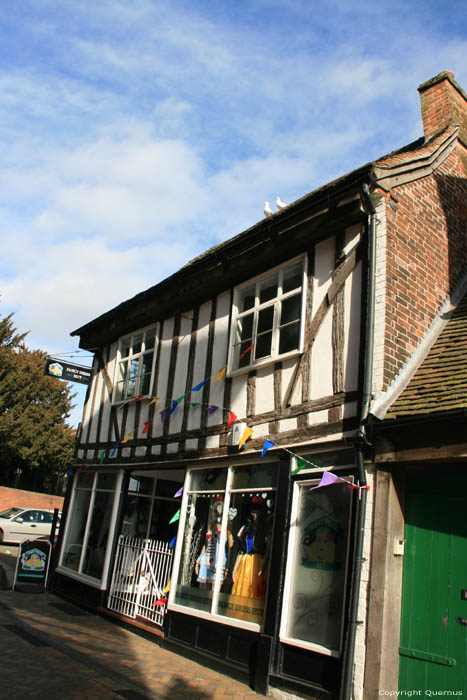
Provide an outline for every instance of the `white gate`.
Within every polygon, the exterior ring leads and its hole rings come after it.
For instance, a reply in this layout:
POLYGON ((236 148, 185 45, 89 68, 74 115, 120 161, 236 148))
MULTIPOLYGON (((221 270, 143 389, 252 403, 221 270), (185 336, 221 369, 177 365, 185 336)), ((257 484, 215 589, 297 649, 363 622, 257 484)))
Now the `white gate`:
POLYGON ((169 581, 172 567, 173 550, 167 542, 139 538, 120 535, 117 548, 109 596, 107 605, 109 609, 134 619, 138 616, 162 627, 167 603, 161 605, 156 602, 168 596, 164 591, 169 581))

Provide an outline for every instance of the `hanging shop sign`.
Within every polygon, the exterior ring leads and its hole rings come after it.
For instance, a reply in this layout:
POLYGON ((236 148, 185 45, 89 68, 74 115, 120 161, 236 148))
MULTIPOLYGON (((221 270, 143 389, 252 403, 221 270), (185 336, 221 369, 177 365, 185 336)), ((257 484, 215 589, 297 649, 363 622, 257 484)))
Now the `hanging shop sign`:
POLYGON ((80 365, 73 364, 52 358, 47 358, 45 374, 50 376, 69 381, 89 385, 91 381, 93 372, 92 368, 85 367, 80 365))

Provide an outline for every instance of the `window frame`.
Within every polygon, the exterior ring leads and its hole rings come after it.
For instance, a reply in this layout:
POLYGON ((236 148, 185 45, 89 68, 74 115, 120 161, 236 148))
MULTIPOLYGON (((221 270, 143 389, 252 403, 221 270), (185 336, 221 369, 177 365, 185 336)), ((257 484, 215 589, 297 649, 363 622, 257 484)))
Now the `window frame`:
POLYGON ((57 572, 103 590, 106 588, 110 565, 110 559, 115 531, 119 503, 121 495, 123 478, 124 474, 123 470, 108 472, 94 470, 86 473, 93 473, 92 485, 88 487, 78 486, 79 475, 84 472, 75 472, 73 487, 59 559, 59 563, 56 568, 57 572), (97 578, 84 573, 81 570, 85 560, 87 545, 89 538, 93 515, 96 496, 96 492, 113 493, 113 501, 110 514, 108 533, 101 576, 97 578), (90 497, 86 516, 80 556, 78 570, 71 569, 63 563, 69 533, 72 526, 75 505, 77 497, 77 491, 90 491, 90 497), (97 488, 99 474, 114 474, 116 478, 114 489, 97 488))
POLYGON ((154 383, 154 372, 156 356, 159 342, 159 324, 155 323, 133 332, 120 337, 118 343, 115 364, 112 399, 112 405, 119 405, 135 398, 139 395, 136 391, 133 395, 128 396, 128 386, 130 378, 130 374, 127 369, 127 375, 124 381, 124 395, 118 399, 119 374, 120 368, 124 363, 130 368, 132 358, 137 357, 139 362, 138 373, 135 382, 139 385, 142 375, 141 371, 143 366, 142 359, 146 353, 152 352, 153 354, 148 391, 142 396, 147 397, 151 395, 154 383), (142 348, 138 353, 133 353, 133 339, 141 334, 143 335, 142 348), (146 350, 145 345, 148 332, 154 330, 154 347, 146 350), (125 341, 129 341, 130 351, 127 357, 122 357, 122 346, 125 341))
MULTIPOLYGON (((226 541, 227 523, 231 497, 237 494, 270 492, 275 494, 274 515, 275 519, 278 502, 277 493, 277 478, 278 474, 276 465, 276 486, 257 486, 249 488, 232 488, 233 480, 236 469, 254 466, 250 464, 240 465, 230 464, 218 466, 219 470, 227 469, 226 482, 222 489, 207 490, 191 489, 192 475, 197 471, 206 471, 206 466, 187 468, 180 512, 179 525, 174 557, 174 562, 171 579, 173 583, 169 592, 168 609, 203 619, 255 632, 261 632, 264 627, 264 616, 261 623, 257 623, 223 615, 217 612, 221 583, 221 567, 217 567, 211 602, 211 612, 202 611, 181 604, 174 601, 176 595, 184 543, 185 524, 188 510, 187 506, 190 495, 216 495, 220 492, 224 494, 223 510, 221 526, 221 538, 219 544, 219 551, 223 550, 226 541)), ((274 532, 274 520, 271 534, 274 532)), ((269 584, 265 601, 269 593, 269 584)))
POLYGON ((228 364, 228 376, 235 376, 256 367, 265 365, 300 354, 303 350, 305 322, 305 311, 307 288, 308 258, 307 254, 301 254, 282 263, 246 281, 235 287, 231 318, 232 318, 229 341, 228 364), (296 289, 285 293, 278 289, 276 296, 260 304, 259 299, 260 283, 277 273, 279 274, 278 286, 282 287, 283 274, 286 269, 300 262, 302 263, 302 283, 300 289, 301 298, 299 322, 300 323, 298 348, 279 354, 279 331, 281 327, 279 316, 279 306, 283 300, 297 295, 296 289), (235 367, 235 340, 237 321, 253 312, 252 342, 254 346, 250 354, 250 362, 240 367, 235 367), (255 359, 254 355, 257 343, 258 333, 258 317, 260 312, 272 306, 274 310, 271 343, 271 352, 268 356, 255 359), (255 285, 255 301, 254 306, 244 311, 239 311, 240 296, 244 290, 255 285))
MULTIPOLYGON (((318 486, 325 470, 316 475, 306 474, 303 478, 294 480, 291 506, 289 535, 287 541, 287 555, 285 567, 285 576, 283 594, 280 612, 279 637, 279 643, 319 653, 326 656, 340 658, 343 652, 345 615, 349 572, 349 562, 351 545, 352 511, 352 497, 350 497, 350 504, 347 525, 345 562, 343 567, 344 573, 343 596, 340 608, 341 617, 340 621, 339 648, 335 649, 321 644, 289 636, 287 630, 289 619, 289 601, 293 584, 293 579, 295 571, 294 560, 297 543, 300 533, 298 521, 301 489, 318 486)), ((350 484, 354 482, 354 476, 345 474, 350 484)))

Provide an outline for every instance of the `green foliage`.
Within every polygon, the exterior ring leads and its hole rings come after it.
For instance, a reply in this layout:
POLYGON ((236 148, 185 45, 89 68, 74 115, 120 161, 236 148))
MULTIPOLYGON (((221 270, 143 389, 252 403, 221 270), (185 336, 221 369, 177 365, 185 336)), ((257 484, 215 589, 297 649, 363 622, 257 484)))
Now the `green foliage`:
POLYGON ((72 406, 73 397, 67 383, 45 375, 46 354, 39 350, 28 350, 24 341, 27 334, 17 334, 11 315, 0 320, 0 484, 33 490, 52 492, 65 474, 73 455, 75 431, 65 424, 72 406))

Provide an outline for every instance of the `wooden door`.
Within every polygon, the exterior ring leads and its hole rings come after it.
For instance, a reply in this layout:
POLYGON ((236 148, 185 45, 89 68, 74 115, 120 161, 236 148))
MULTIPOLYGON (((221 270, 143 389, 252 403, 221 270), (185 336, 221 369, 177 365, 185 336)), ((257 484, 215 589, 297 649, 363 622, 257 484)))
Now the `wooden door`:
POLYGON ((399 691, 449 691, 451 695, 467 697, 467 496, 467 477, 447 477, 440 471, 439 477, 412 477, 408 480, 406 496, 406 525, 400 648, 399 691))

